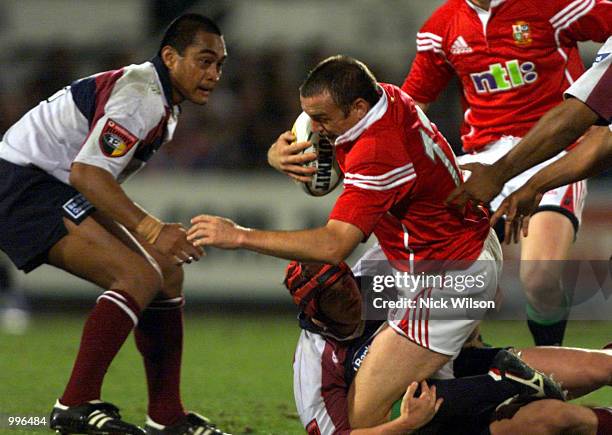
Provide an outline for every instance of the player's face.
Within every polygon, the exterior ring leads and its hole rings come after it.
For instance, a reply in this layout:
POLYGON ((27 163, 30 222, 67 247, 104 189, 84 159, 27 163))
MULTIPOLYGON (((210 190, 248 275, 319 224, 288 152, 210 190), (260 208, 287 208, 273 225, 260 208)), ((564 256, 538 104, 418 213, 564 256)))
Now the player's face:
POLYGON ((227 54, 224 40, 222 36, 202 31, 197 33, 192 44, 186 47, 182 55, 170 47, 163 48, 171 52, 163 58, 169 70, 173 88, 173 103, 177 104, 184 100, 190 101, 196 104, 203 105, 207 103, 210 95, 222 75, 222 67, 227 54))
POLYGON ((350 109, 348 114, 345 114, 343 110, 334 103, 332 96, 326 91, 321 94, 309 97, 300 97, 302 110, 308 114, 312 121, 312 130, 325 136, 333 140, 347 131, 357 123, 361 118, 361 110, 355 105, 350 109))
POLYGON ((347 273, 343 278, 321 294, 318 301, 320 309, 328 319, 324 324, 339 336, 348 336, 355 332, 361 321, 362 311, 362 305, 361 294, 354 278, 347 273))

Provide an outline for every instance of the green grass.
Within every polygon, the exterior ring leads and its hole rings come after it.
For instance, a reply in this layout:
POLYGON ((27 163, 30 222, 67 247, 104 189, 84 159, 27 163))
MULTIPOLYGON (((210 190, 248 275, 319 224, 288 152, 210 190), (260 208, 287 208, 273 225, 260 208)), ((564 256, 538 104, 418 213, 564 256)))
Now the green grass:
MULTIPOLYGON (((294 347, 298 334, 296 322, 288 317, 217 316, 191 315, 186 320, 185 352, 183 370, 183 398, 187 407, 208 416, 226 430, 236 433, 277 434, 303 434, 293 403, 291 367, 294 347)), ((66 383, 77 348, 84 316, 37 316, 27 334, 22 336, 0 335, 0 416, 15 415, 34 415, 47 416, 52 405, 66 383)), ((144 374, 138 353, 131 338, 108 371, 103 392, 104 399, 120 405, 127 420, 142 424, 146 408, 146 396, 144 374)), ((523 322, 496 322, 483 325, 483 333, 486 340, 496 345, 509 345, 528 346, 531 339, 523 322)), ((598 348, 609 339, 610 324, 599 322, 574 322, 568 329, 566 345, 598 348)), ((608 404, 612 402, 611 389, 605 389, 581 399, 585 403, 608 404)), ((3 429, 7 422, 0 422, 0 433, 11 435, 31 432, 3 429)))

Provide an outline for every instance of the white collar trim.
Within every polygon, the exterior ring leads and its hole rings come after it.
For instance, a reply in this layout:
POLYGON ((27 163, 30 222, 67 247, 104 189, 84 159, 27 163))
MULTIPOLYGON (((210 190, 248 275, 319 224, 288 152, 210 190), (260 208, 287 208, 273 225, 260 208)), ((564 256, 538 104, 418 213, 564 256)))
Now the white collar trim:
MULTIPOLYGON (((470 1, 471 0, 465 0, 468 5, 473 9, 477 11, 484 11, 488 12, 470 1)), ((489 10, 498 6, 507 0, 491 0, 491 2, 489 10)))
POLYGON ((388 106, 387 95, 383 88, 379 86, 378 88, 382 91, 381 99, 373 106, 363 118, 343 134, 336 138, 334 145, 339 145, 356 140, 364 131, 377 121, 383 117, 387 110, 388 106))

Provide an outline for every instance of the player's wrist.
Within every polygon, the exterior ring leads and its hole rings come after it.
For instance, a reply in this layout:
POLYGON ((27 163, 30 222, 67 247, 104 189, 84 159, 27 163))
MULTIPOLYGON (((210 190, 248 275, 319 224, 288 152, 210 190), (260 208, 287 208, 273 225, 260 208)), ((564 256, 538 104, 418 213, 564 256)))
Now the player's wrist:
POLYGON ((156 242, 164 227, 164 223, 155 217, 147 213, 141 220, 138 224, 135 230, 136 233, 145 239, 148 243, 153 244, 156 242))
POLYGON ((236 242, 237 248, 247 248, 249 244, 249 237, 253 231, 252 229, 240 226, 235 227, 237 231, 236 242))
POLYGON ((513 178, 516 174, 513 174, 514 170, 514 166, 504 157, 493 164, 495 171, 493 171, 493 176, 497 184, 503 186, 509 179, 513 178))

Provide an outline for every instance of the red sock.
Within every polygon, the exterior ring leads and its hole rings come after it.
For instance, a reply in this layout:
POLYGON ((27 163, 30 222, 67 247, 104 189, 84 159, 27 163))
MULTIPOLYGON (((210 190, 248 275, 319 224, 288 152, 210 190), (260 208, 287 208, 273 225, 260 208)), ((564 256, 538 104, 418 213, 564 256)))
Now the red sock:
POLYGON ((184 300, 181 296, 171 299, 153 301, 144 311, 138 326, 135 330, 135 335, 137 347, 143 356, 147 377, 149 398, 148 415, 156 423, 167 426, 175 424, 183 418, 185 414, 180 394, 180 375, 182 354, 183 332, 183 310, 184 300))
POLYGON ((612 408, 606 407, 599 407, 595 408, 592 408, 593 412, 596 414, 598 421, 597 435, 601 435, 612 434, 612 408))
POLYGON ((99 399, 103 379, 109 366, 138 320, 140 309, 138 305, 130 295, 120 290, 110 290, 105 292, 97 299, 97 303, 84 325, 79 351, 68 384, 60 401, 64 406, 75 406, 93 400, 99 399))

